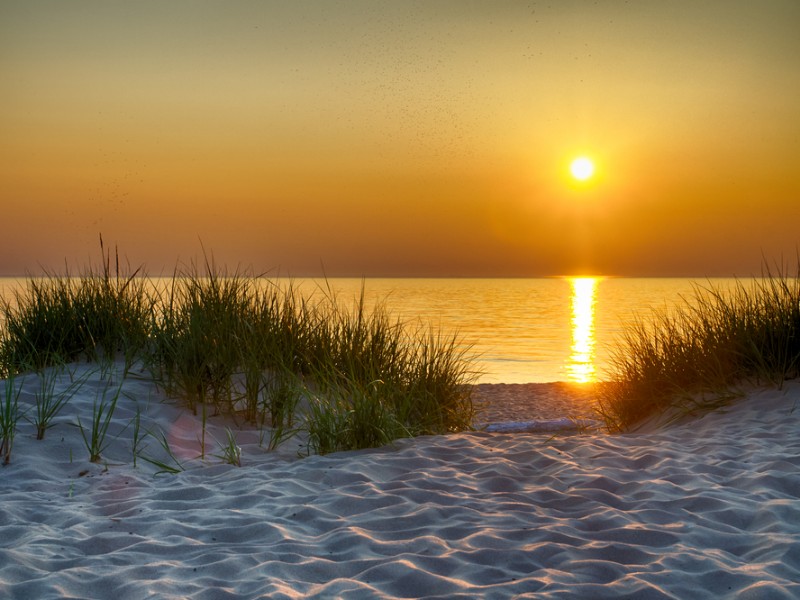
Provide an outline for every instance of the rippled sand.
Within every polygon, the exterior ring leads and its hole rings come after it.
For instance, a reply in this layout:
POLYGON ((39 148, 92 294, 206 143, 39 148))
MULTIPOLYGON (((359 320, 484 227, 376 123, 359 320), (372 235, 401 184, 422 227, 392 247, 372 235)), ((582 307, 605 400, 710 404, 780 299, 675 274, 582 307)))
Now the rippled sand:
MULTIPOLYGON (((573 598, 776 599, 800 597, 800 414, 800 384, 792 382, 783 390, 754 389, 730 409, 651 433, 610 436, 600 433, 578 435, 474 433, 403 440, 385 448, 296 460, 297 440, 286 443, 280 452, 267 453, 259 446, 257 433, 237 430, 244 466, 228 466, 216 458, 198 461, 198 420, 169 404, 145 379, 125 382, 126 398, 115 413, 104 464, 89 464, 78 429, 70 425, 80 414, 84 423, 103 384, 94 381, 72 401, 44 441, 34 441, 30 424, 21 423, 11 463, 0 471, 0 598, 195 598, 573 598), (155 477, 152 464, 132 465, 130 422, 138 405, 149 428, 164 430, 187 471, 155 477)), ((476 393, 490 404, 485 413, 492 419, 544 419, 589 409, 590 391, 535 386, 480 386, 476 393)), ((223 441, 229 422, 213 418, 208 435, 223 441)), ((159 446, 150 438, 145 452, 157 454, 159 446)))

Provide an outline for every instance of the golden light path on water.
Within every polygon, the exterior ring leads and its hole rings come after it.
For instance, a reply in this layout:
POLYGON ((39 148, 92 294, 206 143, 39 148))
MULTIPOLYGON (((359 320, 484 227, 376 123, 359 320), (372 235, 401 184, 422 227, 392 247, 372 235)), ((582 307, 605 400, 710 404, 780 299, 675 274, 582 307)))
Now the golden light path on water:
POLYGON ((570 362, 567 366, 567 370, 570 380, 577 383, 586 383, 596 381, 595 352, 596 341, 595 336, 595 317, 596 291, 599 278, 589 277, 575 277, 568 279, 571 287, 571 349, 570 362))

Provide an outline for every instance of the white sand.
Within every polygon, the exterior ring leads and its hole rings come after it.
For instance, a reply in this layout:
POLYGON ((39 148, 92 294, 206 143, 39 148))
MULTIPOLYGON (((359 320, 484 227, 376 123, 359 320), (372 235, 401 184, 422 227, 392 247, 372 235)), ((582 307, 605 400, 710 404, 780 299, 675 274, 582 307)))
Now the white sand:
MULTIPOLYGON (((729 410, 655 432, 628 435, 466 434, 405 440, 387 448, 296 460, 297 441, 290 441, 276 454, 259 449, 257 433, 237 431, 245 465, 239 469, 214 458, 196 461, 198 420, 167 403, 146 379, 129 379, 111 426, 112 443, 103 455, 107 464, 92 465, 74 422, 77 413, 86 424, 101 383, 95 379, 66 407, 44 441, 33 440, 33 425, 21 422, 10 465, 0 470, 0 597, 109 599, 176 598, 581 598, 771 599, 800 597, 800 383, 791 382, 784 390, 755 390, 729 410), (142 407, 144 425, 163 430, 189 469, 179 474, 153 477, 154 467, 142 461, 133 469, 130 424, 136 402, 142 407)), ((558 397, 560 386, 481 387, 478 394, 506 403, 532 406, 531 396, 558 397)), ((213 417, 209 432, 221 442, 225 423, 213 417)), ((554 417, 553 408, 538 412, 532 407, 522 418, 554 417)), ((165 458, 151 438, 144 454, 165 458)), ((492 414, 515 417, 515 412, 496 406, 492 414)))

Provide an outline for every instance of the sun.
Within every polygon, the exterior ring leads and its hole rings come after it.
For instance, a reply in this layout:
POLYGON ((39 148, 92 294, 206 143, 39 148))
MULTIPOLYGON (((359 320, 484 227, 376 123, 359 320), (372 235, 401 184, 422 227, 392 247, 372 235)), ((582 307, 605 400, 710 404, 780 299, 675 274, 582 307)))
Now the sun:
POLYGON ((591 159, 584 156, 573 159, 570 165, 570 172, 574 178, 580 181, 586 181, 593 176, 595 169, 594 164, 591 159))

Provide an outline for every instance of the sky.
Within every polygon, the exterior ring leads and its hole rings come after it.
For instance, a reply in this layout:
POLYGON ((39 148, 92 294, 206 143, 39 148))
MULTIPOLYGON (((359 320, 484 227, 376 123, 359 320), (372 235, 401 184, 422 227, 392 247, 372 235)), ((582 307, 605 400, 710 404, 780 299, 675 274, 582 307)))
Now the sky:
POLYGON ((670 276, 746 276, 760 273, 763 262, 796 262, 800 241, 800 8, 798 0, 622 0, 525 2, 470 0, 124 1, 0 0, 0 275, 16 275, 84 265, 99 258, 99 235, 128 261, 155 276, 209 253, 219 265, 282 275, 484 277, 577 275, 670 276), (593 159, 595 175, 582 183, 570 177, 569 164, 578 155, 593 159))

